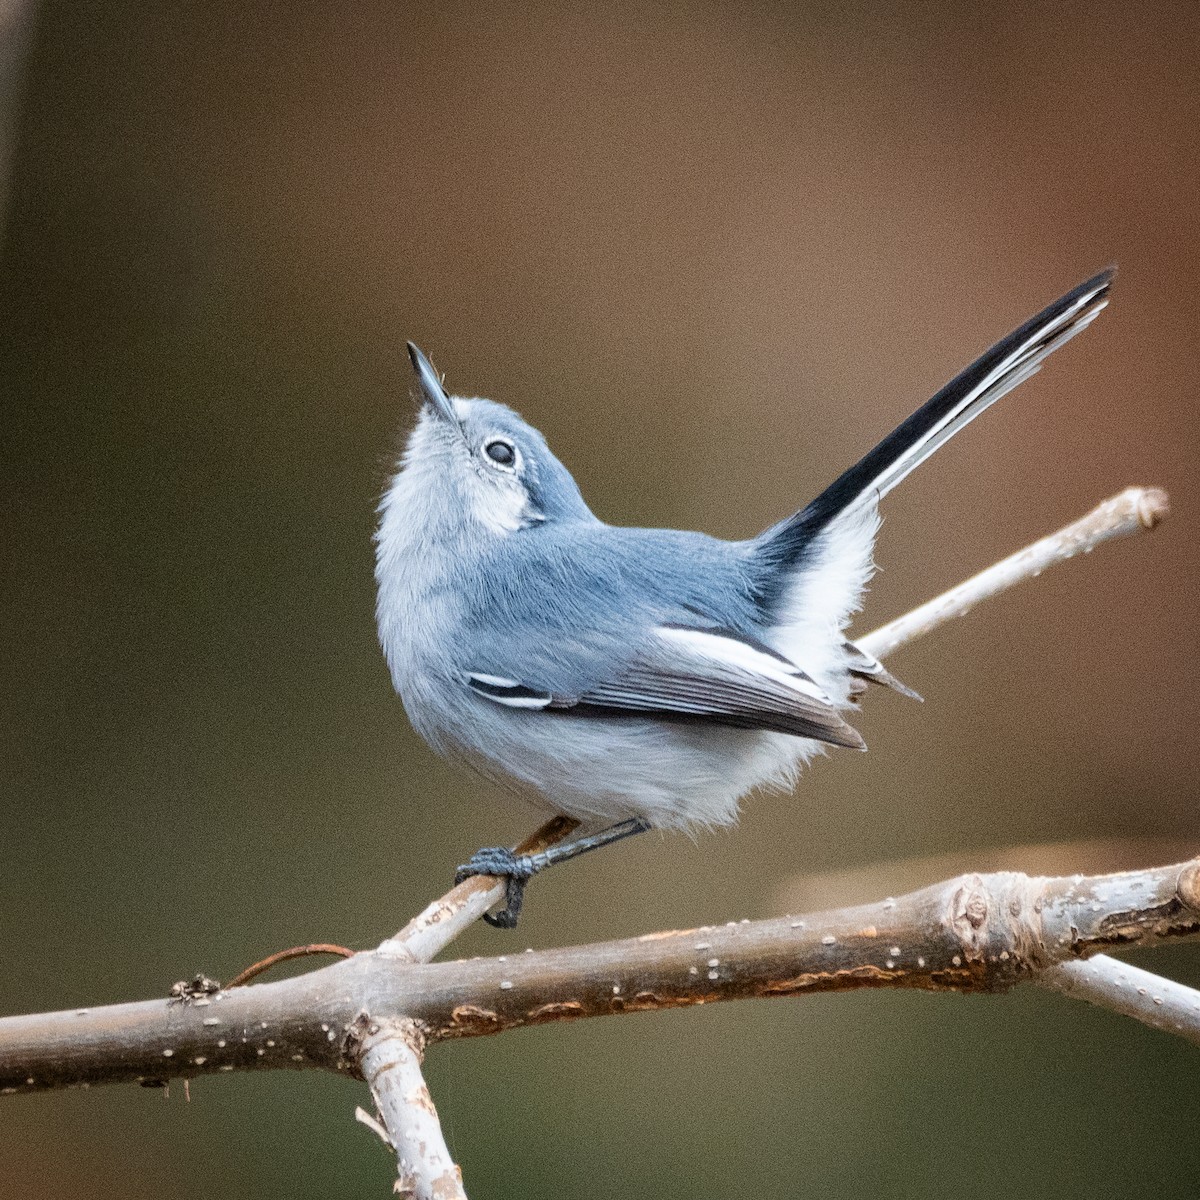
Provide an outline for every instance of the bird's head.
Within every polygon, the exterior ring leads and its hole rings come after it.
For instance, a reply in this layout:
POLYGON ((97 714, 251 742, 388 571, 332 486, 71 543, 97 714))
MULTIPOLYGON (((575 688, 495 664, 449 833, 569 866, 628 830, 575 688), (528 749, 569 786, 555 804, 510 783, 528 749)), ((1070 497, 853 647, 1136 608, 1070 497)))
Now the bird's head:
POLYGON ((385 501, 399 500, 411 519, 467 532, 471 528, 498 538, 570 518, 593 519, 570 473, 552 453, 541 434, 509 408, 485 399, 467 399, 449 396, 427 358, 414 344, 407 345, 414 372, 413 394, 419 405, 417 423, 411 434, 396 479, 385 501))

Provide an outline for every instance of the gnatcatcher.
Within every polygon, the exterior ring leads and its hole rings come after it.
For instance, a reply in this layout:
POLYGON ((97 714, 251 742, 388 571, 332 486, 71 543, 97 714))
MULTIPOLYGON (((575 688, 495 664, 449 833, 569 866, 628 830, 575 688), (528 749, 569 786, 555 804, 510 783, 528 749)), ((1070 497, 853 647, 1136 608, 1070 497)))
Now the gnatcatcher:
POLYGON ((459 758, 493 780, 600 830, 533 856, 498 848, 481 849, 457 873, 506 877, 506 904, 490 923, 515 925, 526 880, 555 862, 650 828, 712 827, 734 821, 740 798, 754 787, 791 788, 802 765, 826 745, 866 748, 845 717, 868 682, 915 695, 843 635, 871 574, 878 500, 987 407, 1038 370, 1045 357, 1087 326, 1105 306, 1114 274, 1111 268, 1082 283, 987 351, 804 508, 749 541, 725 542, 697 532, 608 526, 592 514, 570 474, 537 431, 500 403, 449 396, 425 356, 409 342, 420 414, 382 503, 377 537, 378 629, 394 683, 414 727, 436 751, 459 758))

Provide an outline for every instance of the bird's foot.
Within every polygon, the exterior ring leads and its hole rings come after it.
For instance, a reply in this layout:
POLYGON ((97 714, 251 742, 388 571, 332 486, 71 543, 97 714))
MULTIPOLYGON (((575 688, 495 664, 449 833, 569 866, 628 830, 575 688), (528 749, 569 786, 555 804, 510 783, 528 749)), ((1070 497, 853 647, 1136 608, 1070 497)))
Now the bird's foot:
POLYGON ((515 929, 522 908, 525 885, 540 868, 531 855, 519 855, 504 847, 488 847, 476 851, 468 862, 459 866, 455 874, 455 884, 477 875, 493 876, 505 880, 506 890, 504 907, 494 913, 483 913, 483 920, 497 928, 515 929))

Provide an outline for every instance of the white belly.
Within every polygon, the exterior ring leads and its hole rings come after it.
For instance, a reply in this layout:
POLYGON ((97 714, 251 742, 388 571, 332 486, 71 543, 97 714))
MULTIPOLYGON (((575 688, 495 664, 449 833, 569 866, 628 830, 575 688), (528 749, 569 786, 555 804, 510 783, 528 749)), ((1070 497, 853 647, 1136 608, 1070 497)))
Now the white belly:
POLYGON ((480 699, 473 720, 459 728, 476 732, 469 746, 456 737, 456 745, 443 747, 496 782, 582 821, 608 823, 639 816, 658 829, 727 825, 736 819, 740 797, 757 787, 790 790, 802 765, 825 748, 815 741, 782 734, 737 729, 713 724, 688 724, 633 717, 608 718, 507 711, 480 699))

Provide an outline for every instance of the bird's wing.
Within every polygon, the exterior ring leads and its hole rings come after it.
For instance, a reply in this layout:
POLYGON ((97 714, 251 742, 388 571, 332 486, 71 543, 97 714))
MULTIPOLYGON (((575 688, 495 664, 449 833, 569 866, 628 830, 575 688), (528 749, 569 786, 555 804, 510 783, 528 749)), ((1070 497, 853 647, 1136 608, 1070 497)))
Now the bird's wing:
POLYGON ((728 630, 662 625, 607 678, 595 680, 568 696, 539 687, 535 681, 482 673, 469 673, 466 683, 475 693, 510 708, 561 712, 581 716, 648 716, 778 732, 861 749, 866 748, 860 735, 844 721, 834 703, 811 678, 789 660, 753 638, 728 630))

